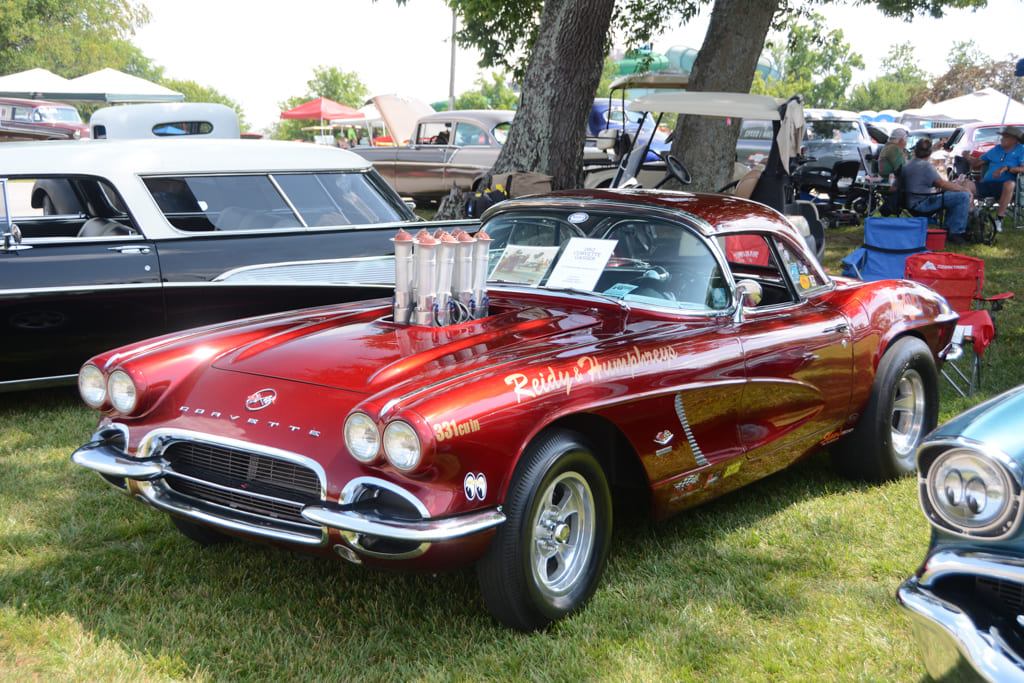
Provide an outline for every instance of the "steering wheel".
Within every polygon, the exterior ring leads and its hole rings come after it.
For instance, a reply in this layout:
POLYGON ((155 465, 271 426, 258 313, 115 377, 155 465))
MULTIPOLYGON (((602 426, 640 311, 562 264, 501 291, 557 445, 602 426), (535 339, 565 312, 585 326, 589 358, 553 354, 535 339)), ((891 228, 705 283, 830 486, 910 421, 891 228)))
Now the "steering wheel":
POLYGON ((675 300, 675 296, 672 291, 666 288, 667 283, 671 280, 672 276, 670 272, 660 265, 652 265, 644 273, 641 277, 635 280, 637 287, 631 294, 652 298, 671 300, 675 300))
POLYGON ((674 178, 683 185, 689 185, 692 180, 691 175, 682 162, 674 155, 667 153, 663 155, 667 170, 664 178, 655 185, 655 189, 659 188, 670 179, 674 178))

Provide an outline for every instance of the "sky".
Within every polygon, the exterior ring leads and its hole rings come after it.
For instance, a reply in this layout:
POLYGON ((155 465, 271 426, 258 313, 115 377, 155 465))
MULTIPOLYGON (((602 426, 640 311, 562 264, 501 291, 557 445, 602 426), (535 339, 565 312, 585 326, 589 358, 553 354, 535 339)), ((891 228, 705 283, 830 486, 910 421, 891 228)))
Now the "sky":
MULTIPOLYGON (((214 89, 239 103, 252 129, 265 129, 279 119, 279 102, 304 93, 316 67, 334 67, 357 74, 372 95, 394 93, 431 102, 447 99, 451 81, 451 48, 452 14, 442 0, 411 0, 401 7, 393 0, 326 0, 294 6, 274 0, 142 0, 151 12, 151 23, 137 31, 131 42, 165 71, 165 77, 191 81, 214 89)), ((993 59, 1005 59, 1010 52, 1024 57, 1024 0, 989 0, 988 7, 978 12, 955 10, 943 19, 917 19, 910 24, 887 18, 871 7, 830 4, 820 7, 830 28, 842 28, 845 41, 864 58, 866 69, 855 74, 853 83, 871 81, 890 45, 911 41, 921 68, 933 76, 946 72, 946 55, 954 42, 972 40, 993 59)), ((664 34, 653 41, 657 52, 677 45, 700 48, 707 25, 706 13, 682 27, 667 26, 664 34)), ((475 89, 475 81, 482 73, 476 52, 458 49, 455 58, 454 95, 475 89)), ((1018 91, 1024 91, 1024 79, 1018 80, 1018 91)))

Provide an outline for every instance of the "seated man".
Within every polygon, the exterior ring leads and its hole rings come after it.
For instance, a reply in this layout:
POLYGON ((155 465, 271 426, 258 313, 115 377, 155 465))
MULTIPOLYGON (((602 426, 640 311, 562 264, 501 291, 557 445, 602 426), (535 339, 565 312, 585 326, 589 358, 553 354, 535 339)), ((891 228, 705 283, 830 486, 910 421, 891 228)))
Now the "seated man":
POLYGON ((890 175, 895 174, 906 162, 906 148, 908 131, 904 128, 896 128, 892 132, 879 154, 878 161, 878 170, 883 179, 888 179, 890 175))
POLYGON ((1000 144, 992 148, 979 157, 964 157, 974 170, 988 162, 988 168, 982 180, 976 184, 976 196, 981 197, 993 197, 998 199, 996 226, 997 233, 1002 231, 1002 220, 1012 198, 1017 174, 1024 172, 1024 139, 1024 133, 1017 126, 1008 126, 1000 131, 1001 137, 1000 144))
POLYGON ((954 244, 962 244, 966 242, 965 236, 969 206, 971 201, 971 193, 942 177, 929 160, 932 150, 932 141, 928 138, 922 138, 914 146, 914 158, 903 167, 901 175, 909 209, 923 213, 945 208, 945 226, 949 232, 949 241, 954 244))

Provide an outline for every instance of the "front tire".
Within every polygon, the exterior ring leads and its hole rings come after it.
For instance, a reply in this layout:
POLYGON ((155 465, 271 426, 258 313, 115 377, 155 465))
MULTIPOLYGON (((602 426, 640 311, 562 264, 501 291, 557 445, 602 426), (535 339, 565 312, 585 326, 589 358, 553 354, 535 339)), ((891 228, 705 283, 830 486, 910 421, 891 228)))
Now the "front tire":
POLYGON ((903 337, 887 349, 879 364, 868 402, 854 432, 843 442, 832 449, 833 466, 844 476, 878 482, 913 474, 916 468, 916 450, 923 437, 936 426, 938 413, 938 374, 932 352, 922 340, 912 337, 903 337))
POLYGON ((612 502, 606 475, 584 439, 574 432, 559 430, 540 436, 525 453, 513 476, 504 507, 507 521, 498 528, 490 547, 477 566, 478 579, 485 602, 496 620, 517 630, 534 631, 579 610, 594 593, 605 565, 612 527, 612 502))

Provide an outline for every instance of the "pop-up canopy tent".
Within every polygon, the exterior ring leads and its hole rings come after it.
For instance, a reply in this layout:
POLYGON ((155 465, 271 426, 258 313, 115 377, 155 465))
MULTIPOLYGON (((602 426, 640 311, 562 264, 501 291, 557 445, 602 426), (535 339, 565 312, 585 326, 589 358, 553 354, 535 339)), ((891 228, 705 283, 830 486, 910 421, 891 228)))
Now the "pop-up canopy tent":
POLYGON ((984 88, 975 92, 938 103, 928 102, 919 109, 907 110, 903 112, 903 121, 947 123, 957 124, 971 122, 1000 122, 1006 114, 1006 120, 1024 120, 1024 104, 1015 100, 1009 100, 1008 96, 992 88, 984 88))
POLYGON ((184 100, 184 95, 144 79, 107 68, 73 79, 65 79, 44 69, 37 68, 0 77, 0 96, 78 103, 176 102, 184 100))
POLYGON ((280 113, 280 119, 317 119, 358 118, 362 115, 354 108, 334 101, 324 97, 320 97, 280 113))

